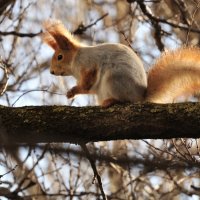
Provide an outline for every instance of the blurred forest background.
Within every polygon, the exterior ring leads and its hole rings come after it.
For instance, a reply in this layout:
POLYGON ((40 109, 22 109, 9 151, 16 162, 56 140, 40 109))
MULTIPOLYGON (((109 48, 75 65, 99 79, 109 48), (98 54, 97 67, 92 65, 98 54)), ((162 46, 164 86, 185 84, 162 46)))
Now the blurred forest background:
MULTIPOLYGON (((68 0, 58 1, 50 0, 0 0, 0 100, 0 104, 11 107, 34 105, 63 105, 80 106, 95 105, 95 96, 80 95, 73 100, 66 99, 66 91, 75 84, 75 79, 71 77, 57 77, 50 75, 49 70, 50 61, 53 51, 41 41, 42 23, 49 18, 61 20, 71 32, 75 34, 82 42, 93 45, 105 42, 119 42, 131 47, 142 59, 147 72, 163 50, 173 49, 183 45, 200 46, 200 0, 194 0, 68 0)), ((200 200, 200 140, 188 139, 173 139, 171 140, 148 140, 132 141, 100 142, 88 145, 91 154, 96 163, 97 169, 101 177, 104 191, 108 199, 125 200, 152 200, 156 199, 167 200, 200 200)), ((89 163, 78 145, 62 144, 39 144, 34 146, 26 146, 7 148, 0 147, 0 199, 71 199, 102 199, 102 195, 89 163)))

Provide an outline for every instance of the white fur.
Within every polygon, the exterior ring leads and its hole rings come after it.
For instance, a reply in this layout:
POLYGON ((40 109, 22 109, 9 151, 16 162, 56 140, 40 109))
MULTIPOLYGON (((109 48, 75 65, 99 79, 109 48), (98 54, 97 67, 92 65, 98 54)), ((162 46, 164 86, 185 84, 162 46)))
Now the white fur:
POLYGON ((79 80, 80 67, 91 68, 96 67, 98 70, 97 79, 92 88, 90 89, 97 94, 98 102, 101 104, 104 100, 108 99, 113 98, 120 101, 136 102, 144 100, 144 96, 146 91, 147 85, 147 81, 146 74, 141 61, 137 55, 128 47, 124 45, 120 44, 104 44, 91 47, 81 47, 78 52, 72 67, 72 71, 74 76, 79 80))

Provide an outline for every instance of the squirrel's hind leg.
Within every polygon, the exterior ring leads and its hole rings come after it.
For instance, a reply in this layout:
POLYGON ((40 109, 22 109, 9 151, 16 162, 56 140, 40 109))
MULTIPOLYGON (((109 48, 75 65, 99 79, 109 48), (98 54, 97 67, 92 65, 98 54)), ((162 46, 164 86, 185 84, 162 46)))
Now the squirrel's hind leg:
POLYGON ((122 103, 118 100, 113 98, 109 98, 105 100, 104 100, 101 105, 104 109, 105 108, 112 106, 112 105, 122 103))
POLYGON ((97 91, 97 96, 99 104, 103 107, 108 107, 114 104, 128 103, 133 103, 143 101, 146 89, 146 81, 140 81, 138 77, 130 70, 128 72, 124 71, 119 71, 118 68, 114 71, 110 70, 106 71, 106 72, 101 80, 100 86, 97 91))

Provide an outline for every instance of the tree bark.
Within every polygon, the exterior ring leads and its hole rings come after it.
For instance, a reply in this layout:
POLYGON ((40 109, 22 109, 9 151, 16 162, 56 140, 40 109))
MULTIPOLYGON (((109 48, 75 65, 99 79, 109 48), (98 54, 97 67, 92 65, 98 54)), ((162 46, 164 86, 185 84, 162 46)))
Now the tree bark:
POLYGON ((153 104, 134 104, 116 105, 106 109, 99 107, 80 107, 58 106, 19 107, 19 108, 0 106, 0 144, 3 145, 23 143, 27 144, 57 142, 67 142, 72 143, 104 141, 124 139, 158 139, 177 138, 181 137, 188 138, 196 138, 200 137, 200 103, 181 103, 179 104, 167 104, 163 105, 153 104))

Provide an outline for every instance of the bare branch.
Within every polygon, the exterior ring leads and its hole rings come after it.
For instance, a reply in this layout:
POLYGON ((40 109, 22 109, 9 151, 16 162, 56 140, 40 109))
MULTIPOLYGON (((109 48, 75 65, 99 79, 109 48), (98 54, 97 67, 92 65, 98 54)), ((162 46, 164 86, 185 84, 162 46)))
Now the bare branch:
POLYGON ((101 178, 97 170, 95 163, 95 161, 92 156, 91 156, 89 151, 86 145, 87 144, 81 143, 83 144, 80 144, 82 148, 83 151, 85 152, 86 156, 90 163, 94 173, 94 179, 97 178, 98 183, 103 199, 103 200, 107 200, 107 198, 104 191, 102 184, 101 178))
POLYGON ((79 25, 79 27, 72 33, 76 35, 77 34, 83 34, 83 32, 84 32, 89 28, 90 28, 95 25, 98 23, 96 22, 98 22, 107 16, 108 16, 108 13, 105 14, 96 20, 92 23, 86 26, 82 25, 84 24, 79 25))
POLYGON ((16 169, 17 165, 15 165, 12 169, 5 173, 0 175, 0 179, 1 178, 6 175, 10 173, 16 169))
POLYGON ((4 72, 4 74, 0 84, 0 96, 2 96, 5 92, 7 88, 8 84, 8 79, 9 79, 7 67, 6 62, 4 62, 0 57, 0 67, 4 72))
MULTIPOLYGON (((145 15, 147 15, 148 18, 156 22, 163 23, 163 24, 167 24, 175 28, 177 28, 181 29, 185 31, 188 31, 196 33, 200 33, 200 30, 199 29, 191 28, 191 27, 181 23, 177 24, 176 22, 172 20, 168 20, 157 17, 150 13, 148 13, 143 10, 145 15)), ((143 3, 144 5, 143 1, 137 0, 129 0, 129 2, 132 2, 137 1, 138 4, 141 5, 141 8, 143 3)))
POLYGON ((0 31, 0 35, 4 36, 13 35, 20 37, 30 37, 31 38, 39 35, 43 32, 41 31, 37 33, 22 33, 14 31, 6 32, 0 31))

